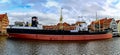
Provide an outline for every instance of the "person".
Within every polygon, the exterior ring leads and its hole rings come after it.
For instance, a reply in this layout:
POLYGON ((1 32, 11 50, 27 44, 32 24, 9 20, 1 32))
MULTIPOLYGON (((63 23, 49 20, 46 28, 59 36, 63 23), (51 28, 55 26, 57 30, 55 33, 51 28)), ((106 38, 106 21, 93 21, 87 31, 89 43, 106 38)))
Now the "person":
POLYGON ((33 16, 32 19, 32 25, 30 26, 35 27, 37 27, 38 23, 37 19, 38 20, 39 19, 35 16, 33 16))

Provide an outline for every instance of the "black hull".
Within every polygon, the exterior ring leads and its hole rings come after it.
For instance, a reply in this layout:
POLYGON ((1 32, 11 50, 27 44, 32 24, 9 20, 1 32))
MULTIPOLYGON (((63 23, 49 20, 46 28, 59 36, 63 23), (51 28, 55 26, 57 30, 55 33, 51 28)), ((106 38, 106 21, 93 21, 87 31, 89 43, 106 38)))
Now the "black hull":
POLYGON ((99 32, 93 32, 85 31, 73 32, 62 30, 48 30, 34 29, 23 29, 11 28, 7 28, 7 32, 10 33, 20 33, 33 34, 41 34, 54 35, 91 35, 95 34, 93 35, 98 34, 105 34, 111 32, 109 30, 105 31, 99 31, 101 32, 97 31, 99 32))

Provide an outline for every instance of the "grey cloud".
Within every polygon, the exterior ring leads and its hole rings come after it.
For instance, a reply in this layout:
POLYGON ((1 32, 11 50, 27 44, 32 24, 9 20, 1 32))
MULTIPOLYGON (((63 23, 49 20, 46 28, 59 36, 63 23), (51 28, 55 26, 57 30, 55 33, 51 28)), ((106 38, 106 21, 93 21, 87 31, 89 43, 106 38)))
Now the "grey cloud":
POLYGON ((39 21, 39 23, 44 24, 44 25, 47 24, 54 24, 58 22, 59 18, 60 17, 58 17, 54 14, 50 13, 52 14, 48 14, 39 12, 24 12, 18 13, 14 12, 16 13, 8 13, 9 21, 10 19, 10 24, 12 24, 16 21, 23 21, 27 22, 25 21, 31 22, 31 17, 33 16, 37 16, 39 21), (57 18, 56 19, 56 17, 57 17, 57 18))
MULTIPOLYGON (((106 0, 60 0, 60 2, 58 2, 58 5, 59 7, 55 7, 56 6, 49 7, 49 8, 44 6, 47 2, 47 0, 21 0, 22 3, 19 3, 21 5, 25 5, 31 3, 35 5, 30 8, 31 9, 34 11, 27 12, 29 11, 25 12, 20 12, 24 14, 13 14, 11 13, 15 11, 9 12, 9 14, 8 14, 10 18, 9 18, 12 22, 16 20, 24 20, 28 21, 26 20, 30 21, 30 18, 33 16, 37 16, 39 17, 39 21, 41 21, 38 23, 45 24, 56 24, 59 20, 59 14, 60 10, 59 12, 60 8, 58 8, 61 7, 65 8, 63 9, 63 13, 64 21, 66 22, 73 23, 72 20, 74 20, 74 21, 78 19, 78 16, 89 16, 84 18, 87 18, 83 20, 87 20, 86 22, 91 22, 89 21, 95 20, 95 13, 97 12, 99 13, 98 16, 102 14, 104 14, 102 13, 106 11, 107 10, 103 7, 105 7, 106 0), (91 20, 88 20, 89 18, 91 20), (91 16, 93 17, 90 17, 91 16)), ((115 8, 116 10, 116 7, 113 7, 115 6, 110 4, 109 7, 111 8, 115 8)), ((14 2, 13 2, 12 3, 18 4, 14 2)), ((1 5, 0 5, 0 6, 5 7, 1 5)), ((100 18, 104 17, 102 16, 103 17, 98 17, 100 18)), ((20 13, 19 11, 18 13, 20 13)))

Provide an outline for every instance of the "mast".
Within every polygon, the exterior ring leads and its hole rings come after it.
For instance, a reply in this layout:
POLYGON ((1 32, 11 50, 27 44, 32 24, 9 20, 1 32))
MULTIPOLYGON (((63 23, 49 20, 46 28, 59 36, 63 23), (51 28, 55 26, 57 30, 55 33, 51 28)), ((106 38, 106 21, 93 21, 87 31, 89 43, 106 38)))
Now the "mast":
POLYGON ((105 19, 104 29, 108 28, 107 27, 107 16, 105 19))
POLYGON ((100 19, 98 20, 99 24, 99 32, 101 28, 100 22, 100 19))
POLYGON ((98 31, 100 31, 100 21, 97 16, 97 11, 96 14, 96 21, 98 21, 98 26, 99 24, 98 28, 98 31))

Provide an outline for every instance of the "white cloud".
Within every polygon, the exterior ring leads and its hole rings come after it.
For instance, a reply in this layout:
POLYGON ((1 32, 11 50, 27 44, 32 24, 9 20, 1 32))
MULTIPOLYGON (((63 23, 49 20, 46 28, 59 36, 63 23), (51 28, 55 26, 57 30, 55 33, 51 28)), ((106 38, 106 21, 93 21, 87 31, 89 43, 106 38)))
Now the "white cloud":
POLYGON ((55 14, 50 13, 48 14, 40 12, 34 11, 32 12, 13 12, 8 14, 9 16, 10 24, 12 24, 16 21, 23 21, 27 22, 25 21, 31 22, 31 17, 33 16, 37 16, 39 19, 39 23, 46 25, 46 24, 50 25, 51 24, 56 24, 58 21, 58 16, 55 14), (56 17, 57 17, 57 18, 56 19, 56 17))
POLYGON ((120 18, 119 14, 120 16, 120 9, 119 11, 120 7, 119 9, 120 2, 117 0, 108 0, 106 1, 104 6, 102 6, 104 10, 99 11, 99 12, 102 16, 111 17, 115 18, 116 19, 120 18), (112 3, 117 2, 114 4, 112 3))
POLYGON ((48 8, 51 7, 60 7, 59 3, 58 2, 47 0, 49 1, 45 3, 44 6, 48 8))
POLYGON ((5 3, 9 2, 9 0, 0 0, 0 3, 5 3))
MULTIPOLYGON (((15 20, 24 20, 27 21, 28 20, 30 21, 30 19, 32 16, 38 16, 40 19, 39 20, 40 20, 40 23, 42 23, 42 24, 56 24, 57 22, 59 22, 59 15, 61 15, 59 13, 60 12, 60 8, 63 7, 64 9, 63 9, 63 18, 64 18, 63 20, 64 20, 64 22, 73 23, 77 21, 78 18, 78 16, 87 16, 85 17, 86 19, 83 20, 87 20, 86 22, 88 23, 89 22, 93 20, 95 20, 95 14, 97 12, 98 13, 98 16, 101 16, 101 18, 104 18, 104 17, 115 17, 115 19, 118 19, 120 16, 119 15, 120 15, 120 7, 119 7, 120 6, 120 1, 118 2, 118 0, 64 0, 59 2, 57 0, 47 0, 47 2, 44 2, 44 3, 38 4, 37 1, 34 3, 34 2, 30 2, 28 3, 26 2, 25 5, 31 6, 31 8, 25 9, 22 8, 22 9, 17 9, 15 11, 13 11, 14 9, 11 11, 11 10, 9 10, 9 14, 8 14, 11 21, 13 22, 13 19, 15 19, 14 22, 15 20), (25 10, 23 12, 19 12, 22 11, 22 9, 25 10), (88 21, 88 19, 91 19, 88 21), (19 11, 18 13, 17 11, 19 11)), ((7 2, 8 0, 4 0, 4 2, 6 1, 7 2)), ((38 1, 39 3, 40 1, 38 1)), ((2 0, 3 1, 3 0, 2 0)), ((7 6, 6 6, 7 7, 7 6)))
POLYGON ((32 6, 36 5, 32 3, 28 3, 27 5, 32 7, 32 6))
MULTIPOLYGON (((78 0, 76 3, 76 0, 70 0, 69 3, 65 3, 64 1, 63 6, 65 6, 65 8, 66 8, 70 11, 69 14, 71 12, 72 14, 68 16, 78 16, 76 15, 80 16, 95 16, 95 13, 98 12, 98 16, 102 16, 101 17, 103 16, 103 18, 106 17, 117 17, 115 16, 120 17, 119 14, 120 16, 120 11, 118 7, 119 7, 120 2, 119 2, 116 0, 103 0, 97 1, 99 0, 95 1, 97 0, 78 0), (114 3, 116 2, 119 4, 116 5, 112 3, 114 3), (70 8, 67 8, 68 7, 70 8), (70 9, 71 7, 71 10, 70 9)), ((116 18, 114 19, 119 19, 117 18, 116 18)), ((91 17, 87 17, 89 18, 91 17)))

